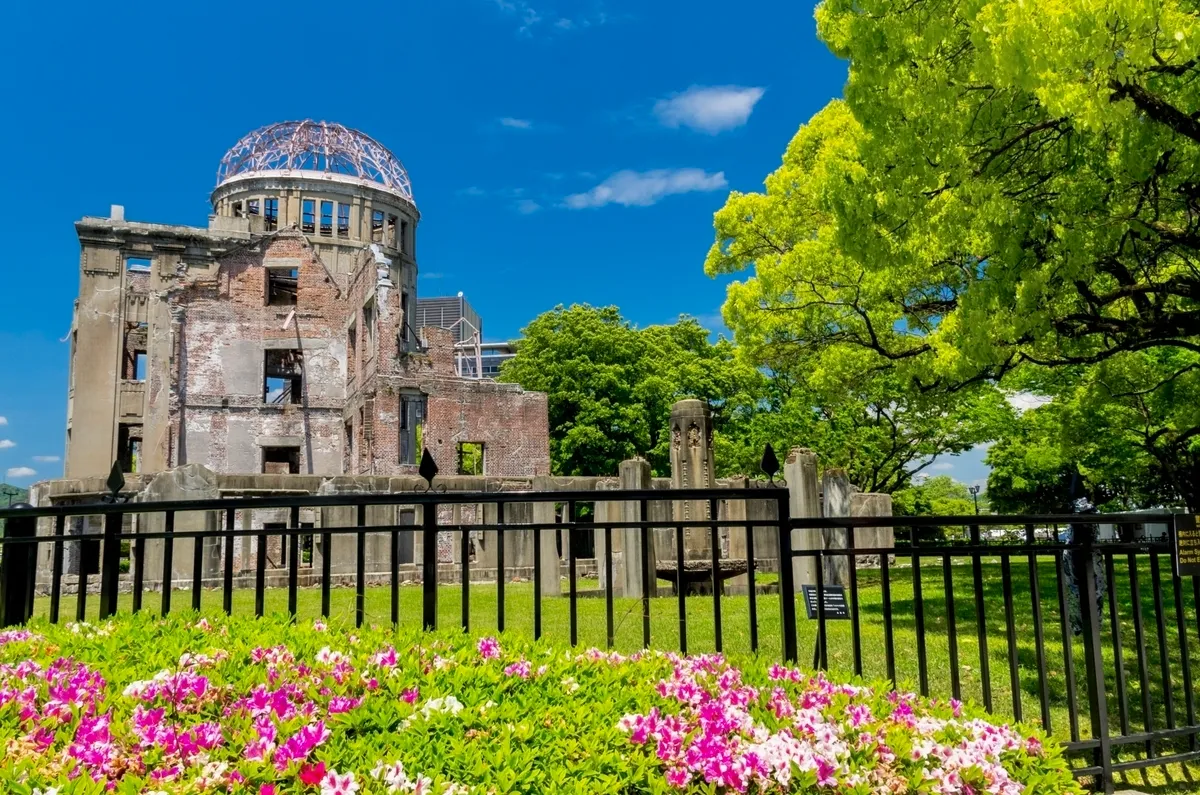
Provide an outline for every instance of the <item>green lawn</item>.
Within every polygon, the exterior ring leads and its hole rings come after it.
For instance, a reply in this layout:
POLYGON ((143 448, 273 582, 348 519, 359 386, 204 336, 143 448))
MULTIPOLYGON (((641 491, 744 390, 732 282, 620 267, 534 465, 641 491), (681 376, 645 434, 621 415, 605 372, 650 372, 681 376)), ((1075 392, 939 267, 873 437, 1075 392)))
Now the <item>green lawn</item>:
MULTIPOLYGON (((994 715, 1007 721, 1019 708, 1024 722, 1041 724, 1039 665, 1028 558, 1013 558, 1011 568, 1017 683, 1015 700, 1011 683, 1002 567, 997 559, 983 565, 985 620, 994 715)), ((1141 644, 1134 631, 1134 608, 1126 561, 1122 558, 1114 566, 1128 709, 1123 716, 1118 704, 1115 658, 1106 603, 1103 642, 1110 721, 1115 734, 1125 721, 1134 734, 1143 728, 1143 702, 1148 703, 1153 727, 1165 726, 1166 706, 1148 560, 1142 557, 1139 570, 1144 632, 1141 644)), ((1049 732, 1059 739, 1071 740, 1071 721, 1055 566, 1051 558, 1040 558, 1037 567, 1043 622, 1043 654, 1049 710, 1049 732)), ((948 698, 952 692, 947 606, 942 563, 927 560, 921 571, 929 694, 948 698)), ((954 558, 951 565, 961 693, 964 698, 982 703, 983 695, 972 569, 968 558, 954 558)), ((897 678, 903 687, 918 689, 918 652, 912 568, 898 565, 892 569, 891 596, 897 678)), ((863 670, 866 679, 883 679, 887 673, 881 584, 879 571, 859 571, 863 670)), ((1188 697, 1181 676, 1180 649, 1169 561, 1163 556, 1160 575, 1166 620, 1165 637, 1176 723, 1188 723, 1188 697)), ((721 600, 725 653, 737 656, 750 654, 749 597, 724 595, 721 600)), ((686 600, 688 651, 699 652, 714 650, 713 597, 690 597, 686 600)), ((759 653, 765 662, 780 659, 780 596, 772 594, 757 597, 759 653)), ((654 648, 679 649, 678 600, 662 597, 651 602, 651 641, 654 648)), ((631 651, 642 647, 641 600, 617 599, 614 606, 616 649, 631 651)), ((512 582, 506 586, 506 632, 533 634, 532 585, 512 582)), ((604 598, 578 599, 578 641, 581 646, 606 645, 604 598)), ((480 634, 496 631, 497 597, 495 584, 480 584, 470 589, 470 632, 480 634)), ((831 621, 828 625, 828 668, 843 675, 854 671, 850 621, 831 621)), ((566 644, 569 639, 569 599, 545 598, 543 604, 543 637, 566 644)), ((1088 738, 1090 727, 1082 639, 1072 636, 1069 652, 1076 671, 1079 736, 1088 738)), ((1200 628, 1190 581, 1185 581, 1183 620, 1191 659, 1200 661, 1200 628)), ((366 621, 377 625, 390 622, 390 588, 373 586, 366 593, 366 621)), ((443 586, 439 593, 439 625, 456 626, 461 620, 461 586, 443 586)), ((801 666, 811 665, 817 621, 808 619, 797 598, 797 623, 801 666)), ((405 585, 400 592, 401 625, 418 627, 421 620, 421 589, 405 585)), ((338 588, 332 592, 331 617, 333 621, 354 622, 354 589, 338 588)), ((301 617, 316 617, 320 611, 320 588, 300 589, 297 608, 301 617)), ((265 596, 266 612, 286 611, 287 590, 271 588, 265 596)), ((234 613, 253 613, 254 592, 243 589, 234 593, 234 613)), ((203 611, 220 612, 222 592, 213 589, 203 594, 203 611)), ((191 592, 175 591, 172 605, 177 610, 190 608, 191 592)), ((161 594, 146 592, 145 609, 158 611, 161 594)), ((64 597, 62 617, 75 616, 75 596, 64 597)), ((88 615, 97 616, 98 596, 88 595, 88 615)), ((580 580, 580 591, 596 589, 596 581, 580 580)), ((38 599, 37 614, 46 615, 48 599, 38 599)), ((1129 778, 1130 785, 1147 786, 1138 773, 1129 778)), ((131 596, 121 596, 120 610, 130 609, 131 596)))

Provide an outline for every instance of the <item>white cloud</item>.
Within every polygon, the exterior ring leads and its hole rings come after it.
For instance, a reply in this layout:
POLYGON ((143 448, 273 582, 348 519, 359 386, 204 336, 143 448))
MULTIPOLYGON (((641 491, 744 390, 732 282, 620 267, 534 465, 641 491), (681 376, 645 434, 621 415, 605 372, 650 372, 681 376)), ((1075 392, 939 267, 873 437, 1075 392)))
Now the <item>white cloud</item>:
POLYGON ((950 471, 955 469, 955 464, 952 462, 945 461, 939 462, 933 464, 928 467, 929 470, 942 471, 950 471))
POLYGON ((721 86, 706 87, 694 86, 686 91, 657 101, 654 107, 654 112, 661 124, 671 128, 686 127, 709 134, 715 134, 742 126, 747 122, 756 104, 764 94, 766 89, 759 87, 721 86))
POLYGON ((424 273, 419 273, 418 278, 421 279, 439 279, 444 278, 444 274, 439 272, 428 272, 424 273))
POLYGON ((5 477, 14 479, 31 477, 36 475, 37 473, 34 469, 22 466, 7 469, 5 477))
POLYGON ((542 209, 541 205, 532 199, 522 199, 516 203, 516 208, 519 213, 524 214, 532 214, 537 212, 542 209))
POLYGON ((698 191, 710 191, 724 188, 728 185, 723 172, 709 173, 696 168, 664 169, 641 172, 623 170, 614 174, 587 192, 568 196, 564 201, 566 207, 573 209, 600 207, 610 204, 619 204, 623 206, 651 206, 666 196, 698 191))
POLYGON ((15 447, 16 443, 8 439, 0 439, 0 449, 9 449, 15 447))
POLYGON ((33 456, 33 461, 41 463, 51 463, 58 462, 61 460, 59 456, 33 456))
POLYGON ((604 10, 604 3, 599 0, 594 1, 592 11, 568 17, 559 16, 551 10, 548 14, 538 10, 524 0, 494 0, 496 5, 501 11, 519 20, 518 33, 522 35, 531 36, 534 28, 545 21, 556 31, 563 32, 583 30, 608 23, 613 18, 604 10))
POLYGON ((1047 396, 1037 394, 1030 392, 1013 392, 1006 395, 1008 401, 1019 413, 1042 406, 1052 402, 1052 398, 1047 396))
POLYGON ((503 117, 498 120, 501 126, 512 129, 525 130, 529 130, 533 128, 533 122, 529 120, 511 117, 503 117))
POLYGON ((503 11, 518 18, 520 22, 518 33, 528 34, 533 26, 542 21, 542 15, 523 0, 496 0, 498 7, 503 11))
POLYGON ((8 422, 7 418, 4 416, 0 416, 0 426, 5 426, 9 423, 8 422))
POLYGON ((478 197, 486 195, 486 191, 476 186, 469 186, 469 187, 459 190, 458 193, 465 196, 478 197))

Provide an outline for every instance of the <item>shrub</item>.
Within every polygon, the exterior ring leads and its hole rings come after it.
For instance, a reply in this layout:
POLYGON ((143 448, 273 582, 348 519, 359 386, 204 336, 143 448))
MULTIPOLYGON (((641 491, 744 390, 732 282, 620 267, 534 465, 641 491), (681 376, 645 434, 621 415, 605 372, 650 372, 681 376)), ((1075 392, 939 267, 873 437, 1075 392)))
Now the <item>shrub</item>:
POLYGON ((79 624, 0 632, 0 791, 19 794, 232 792, 253 795, 368 795, 372 793, 581 793, 750 792, 1079 793, 1061 753, 1036 732, 990 725, 970 705, 933 703, 859 684, 845 684, 752 660, 742 671, 721 657, 569 651, 506 636, 474 642, 462 635, 401 633, 381 629, 341 630, 278 619, 201 619, 181 614, 162 621, 143 614, 92 626, 79 624))

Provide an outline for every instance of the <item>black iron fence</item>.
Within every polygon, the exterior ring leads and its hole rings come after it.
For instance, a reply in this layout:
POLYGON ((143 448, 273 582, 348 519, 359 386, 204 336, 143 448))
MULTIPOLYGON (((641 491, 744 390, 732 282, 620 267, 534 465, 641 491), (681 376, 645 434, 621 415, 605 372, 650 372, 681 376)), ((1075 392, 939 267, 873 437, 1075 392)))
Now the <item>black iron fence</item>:
POLYGON ((0 546, 0 625, 22 623, 38 612, 58 623, 72 586, 76 621, 89 617, 90 575, 99 577, 97 616, 154 608, 146 594, 156 592, 163 615, 182 592, 197 611, 218 591, 224 612, 234 613, 236 591, 252 591, 254 615, 266 613, 268 574, 286 590, 286 610, 295 615, 303 582, 319 590, 320 615, 330 616, 337 577, 332 570, 334 539, 353 538, 353 616, 357 626, 369 619, 368 595, 386 592, 391 623, 402 624, 402 565, 417 572, 420 625, 431 630, 447 620, 438 597, 459 602, 462 629, 530 627, 535 638, 547 633, 546 610, 572 645, 580 643, 582 610, 586 642, 758 653, 794 662, 812 650, 812 665, 906 686, 932 697, 975 700, 1000 717, 1039 724, 1080 760, 1075 772, 1111 792, 1114 773, 1200 758, 1191 659, 1200 653, 1200 582, 1176 577, 1170 559, 1174 517, 1146 515, 790 518, 788 490, 781 488, 750 489, 461 493, 432 490, 422 493, 306 495, 171 502, 68 505, 0 510, 8 525, 0 546), (522 531, 533 534, 531 583, 513 583, 506 547, 522 531), (474 584, 469 546, 480 531, 494 534, 494 578, 474 584), (367 538, 388 539, 387 577, 368 588, 367 538), (462 545, 455 586, 446 586, 438 539, 452 533, 462 545), (353 508, 354 524, 301 524, 302 509, 353 508), (288 511, 286 527, 237 527, 236 515, 263 510, 288 511), (419 520, 412 524, 368 522, 368 512, 386 506, 418 508, 419 520), (99 544, 97 572, 79 563, 64 577, 64 551, 99 544), (492 507, 469 523, 445 522, 443 508, 468 505, 492 507), (220 526, 180 531, 175 518, 198 512, 220 517, 220 526), (267 553, 269 535, 286 537, 286 571, 275 571, 267 553), (179 542, 190 542, 191 576, 179 583, 174 560, 179 542), (98 516, 102 533, 67 534, 67 521, 98 516), (129 532, 127 516, 159 516, 161 530, 129 532), (220 545, 220 571, 205 580, 206 541, 220 545), (255 553, 235 570, 234 544, 243 537, 255 540, 255 553), (557 505, 551 519, 533 521, 516 505, 557 505), (600 502, 625 505, 620 522, 593 509, 600 502), (596 548, 595 560, 583 562, 600 580, 584 579, 579 550, 596 548), (421 552, 411 564, 401 561, 404 536, 421 552), (147 545, 162 542, 154 571, 147 571, 147 545), (541 538, 561 532, 563 561, 541 538), (301 549, 314 549, 312 570, 301 576, 301 549), (495 613, 482 620, 472 595, 495 613), (635 584, 619 576, 627 566, 636 570, 635 584), (669 510, 671 503, 696 507, 689 513, 669 510), (625 618, 640 618, 640 639, 625 618), (122 575, 123 547, 129 551, 128 574, 122 575), (1165 534, 1146 533, 1157 522, 1165 534))

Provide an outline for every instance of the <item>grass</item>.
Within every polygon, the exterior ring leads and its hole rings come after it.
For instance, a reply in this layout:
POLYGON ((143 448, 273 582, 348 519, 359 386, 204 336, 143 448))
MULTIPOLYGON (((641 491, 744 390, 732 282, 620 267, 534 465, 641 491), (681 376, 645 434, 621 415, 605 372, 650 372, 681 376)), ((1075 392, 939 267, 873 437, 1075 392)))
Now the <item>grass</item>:
MULTIPOLYGON (((982 563, 984 613, 993 714, 1003 721, 1017 717, 1063 741, 1091 735, 1082 638, 1071 635, 1064 647, 1056 568, 1052 558, 1039 558, 1035 567, 1042 618, 1042 653, 1038 651, 1031 572, 1027 557, 1013 557, 1010 568, 1015 688, 1010 660, 1003 567, 998 558, 982 563), (1067 672, 1068 659, 1074 667, 1078 693, 1072 711, 1067 672), (1045 687, 1047 709, 1043 715, 1040 698, 1045 687), (1045 665, 1046 679, 1038 677, 1039 665, 1045 665)), ((1138 558, 1139 598, 1135 604, 1127 561, 1122 558, 1114 566, 1121 644, 1115 645, 1106 601, 1101 640, 1112 733, 1166 726, 1169 693, 1176 725, 1194 723, 1195 694, 1184 690, 1178 627, 1183 626, 1189 659, 1200 660, 1200 621, 1190 580, 1179 595, 1184 614, 1178 617, 1169 561, 1156 570, 1145 555, 1138 558), (1151 587, 1155 574, 1162 585, 1164 624, 1160 639, 1151 587), (1124 672, 1125 708, 1118 698, 1117 647, 1124 672), (1142 612, 1143 632, 1140 639, 1134 627, 1135 607, 1142 612), (1161 664, 1164 647, 1171 677, 1165 688, 1161 664)), ((920 570, 925 633, 918 635, 913 569, 900 565, 893 567, 890 582, 896 677, 901 687, 918 690, 920 649, 926 654, 929 695, 950 698, 956 670, 962 697, 982 704, 984 692, 972 567, 968 558, 952 558, 948 572, 940 562, 926 559, 920 570), (958 666, 951 665, 947 575, 951 581, 958 666)), ((876 681, 887 677, 883 592, 879 571, 859 571, 859 593, 863 678, 876 681)), ((751 654, 748 596, 722 596, 723 651, 736 657, 751 654)), ((715 651, 714 601, 709 596, 686 598, 688 652, 715 651)), ((780 596, 774 594, 757 596, 758 655, 768 661, 781 659, 780 596)), ((651 645, 656 648, 679 649, 680 629, 677 598, 651 600, 651 645)), ((615 648, 629 652, 642 647, 641 601, 617 598, 614 602, 615 648)), ((506 584, 506 632, 533 635, 533 591, 530 583, 506 584)), ((606 646, 605 599, 581 598, 577 601, 578 643, 582 646, 606 646)), ((470 586, 470 631, 478 635, 497 631, 497 592, 494 583, 470 586)), ((1190 769, 1168 768, 1126 776, 1130 787, 1166 786, 1160 793, 1193 792, 1200 788, 1190 769)), ((829 621, 828 626, 828 667, 835 673, 849 675, 855 670, 850 621, 829 621)), ((543 637, 565 644, 569 641, 569 599, 546 597, 542 605, 543 637)), ((801 666, 810 666, 818 628, 797 597, 796 611, 801 666)), ((390 587, 370 587, 366 593, 366 622, 376 625, 390 623, 390 587)), ((439 588, 439 626, 457 626, 461 621, 461 585, 439 588)), ((413 585, 400 588, 400 617, 402 626, 421 626, 421 589, 413 585)), ((354 589, 338 588, 331 593, 331 620, 353 623, 355 607, 354 589)), ((298 591, 298 615, 308 619, 320 615, 320 588, 303 588, 298 591)), ((265 595, 265 612, 286 612, 287 590, 270 588, 265 595)), ((234 614, 253 614, 254 591, 240 590, 233 593, 234 614)), ((204 591, 201 611, 215 614, 223 608, 220 590, 204 591)), ((175 611, 191 607, 191 592, 175 591, 172 601, 175 611)), ((158 611, 161 595, 147 592, 143 609, 158 611)), ((62 617, 75 617, 74 596, 63 598, 62 617)), ((98 596, 87 598, 88 617, 97 618, 98 596)), ((596 581, 580 580, 580 592, 598 588, 596 581)), ((37 614, 48 613, 48 598, 37 601, 37 614)), ((131 595, 122 594, 119 610, 131 608, 131 595)))

